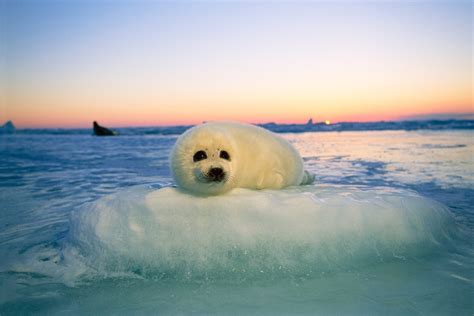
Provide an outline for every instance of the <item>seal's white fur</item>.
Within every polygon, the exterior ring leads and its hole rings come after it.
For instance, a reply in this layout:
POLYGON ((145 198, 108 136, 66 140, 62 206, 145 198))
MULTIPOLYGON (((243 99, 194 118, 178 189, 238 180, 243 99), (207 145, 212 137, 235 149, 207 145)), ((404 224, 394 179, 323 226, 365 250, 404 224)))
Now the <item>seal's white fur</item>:
POLYGON ((303 170, 303 162, 299 154, 289 142, 269 131, 253 125, 231 122, 217 122, 204 124, 191 128, 179 137, 171 153, 171 171, 174 179, 179 187, 194 193, 205 194, 220 194, 237 187, 255 189, 278 189, 294 185, 306 184, 312 182, 313 176, 303 170), (222 168, 225 173, 224 181, 218 182, 205 180, 210 168, 222 168), (208 158, 197 162, 193 162, 193 155, 200 150, 205 151, 208 158), (222 150, 228 151, 230 157, 230 161, 219 157, 222 150))

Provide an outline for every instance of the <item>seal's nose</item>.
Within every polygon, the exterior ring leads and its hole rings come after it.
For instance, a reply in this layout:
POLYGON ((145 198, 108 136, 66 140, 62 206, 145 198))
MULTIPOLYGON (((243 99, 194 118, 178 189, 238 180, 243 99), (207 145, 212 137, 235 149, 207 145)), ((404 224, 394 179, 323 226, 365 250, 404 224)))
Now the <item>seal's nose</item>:
POLYGON ((219 182, 223 180, 224 176, 224 172, 222 168, 210 168, 209 173, 208 171, 208 176, 213 180, 211 181, 215 181, 219 182))

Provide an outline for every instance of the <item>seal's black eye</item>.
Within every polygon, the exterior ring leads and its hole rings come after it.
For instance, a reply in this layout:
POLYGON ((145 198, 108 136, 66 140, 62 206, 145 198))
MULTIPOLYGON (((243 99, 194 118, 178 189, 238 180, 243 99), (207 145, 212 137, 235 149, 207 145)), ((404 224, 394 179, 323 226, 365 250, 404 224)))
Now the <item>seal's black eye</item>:
POLYGON ((196 162, 203 160, 207 158, 207 155, 205 151, 201 150, 195 153, 193 157, 193 161, 196 162))
POLYGON ((230 156, 227 151, 224 150, 220 152, 220 158, 230 161, 230 156))

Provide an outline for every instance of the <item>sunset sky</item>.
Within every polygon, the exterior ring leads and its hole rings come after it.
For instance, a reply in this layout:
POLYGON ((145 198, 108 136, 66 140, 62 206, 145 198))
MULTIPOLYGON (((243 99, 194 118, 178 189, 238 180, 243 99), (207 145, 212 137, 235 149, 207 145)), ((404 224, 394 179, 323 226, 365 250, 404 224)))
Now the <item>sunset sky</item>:
POLYGON ((89 127, 94 120, 111 127, 188 124, 212 120, 238 120, 248 122, 304 122, 311 117, 316 121, 362 121, 387 120, 426 114, 456 114, 473 112, 472 89, 472 5, 470 1, 374 1, 296 2, 244 1, 167 2, 151 1, 13 1, 0 1, 0 124, 11 119, 17 127, 89 127))

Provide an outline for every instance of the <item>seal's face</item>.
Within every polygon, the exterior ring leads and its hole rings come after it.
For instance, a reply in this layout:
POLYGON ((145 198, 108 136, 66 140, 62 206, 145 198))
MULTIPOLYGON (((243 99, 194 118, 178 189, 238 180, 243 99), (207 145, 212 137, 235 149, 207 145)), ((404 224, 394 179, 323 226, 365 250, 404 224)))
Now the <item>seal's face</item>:
POLYGON ((197 181, 205 183, 216 182, 216 183, 223 182, 227 181, 228 177, 228 172, 226 164, 219 160, 223 159, 231 162, 230 154, 225 150, 218 148, 212 154, 212 150, 208 155, 209 150, 206 148, 197 151, 193 156, 193 161, 196 166, 194 170, 195 176, 197 181))
POLYGON ((218 194, 223 193, 233 188, 235 172, 234 161, 235 160, 232 140, 226 137, 225 133, 218 130, 206 128, 194 128, 181 136, 177 142, 171 156, 171 164, 173 176, 180 187, 192 192, 202 194, 218 194))

